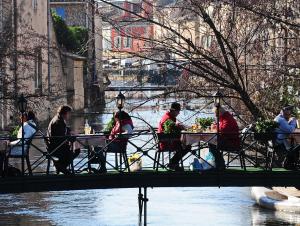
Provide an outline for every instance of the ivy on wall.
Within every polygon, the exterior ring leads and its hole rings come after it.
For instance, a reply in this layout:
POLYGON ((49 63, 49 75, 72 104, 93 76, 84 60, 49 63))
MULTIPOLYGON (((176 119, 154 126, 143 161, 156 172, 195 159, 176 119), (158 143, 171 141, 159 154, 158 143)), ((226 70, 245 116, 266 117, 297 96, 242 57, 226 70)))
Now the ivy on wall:
POLYGON ((63 18, 58 15, 53 11, 50 13, 52 14, 54 29, 56 34, 57 40, 60 46, 68 51, 82 56, 86 56, 87 54, 87 50, 88 32, 87 28, 79 26, 68 26, 63 19, 63 18))

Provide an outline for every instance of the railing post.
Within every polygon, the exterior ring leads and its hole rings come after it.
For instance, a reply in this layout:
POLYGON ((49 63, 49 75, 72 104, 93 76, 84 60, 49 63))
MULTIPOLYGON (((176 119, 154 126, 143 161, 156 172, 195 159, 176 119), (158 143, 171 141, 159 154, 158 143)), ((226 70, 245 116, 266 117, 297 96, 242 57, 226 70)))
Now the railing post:
POLYGON ((138 225, 141 226, 142 224, 142 219, 143 205, 142 201, 143 199, 143 195, 141 191, 141 187, 139 187, 138 202, 139 212, 139 216, 138 225))
POLYGON ((148 225, 147 224, 147 204, 148 200, 147 195, 147 187, 144 187, 144 201, 143 199, 144 205, 144 226, 148 225))
POLYGON ((145 226, 147 225, 147 204, 148 200, 147 195, 147 187, 144 187, 144 194, 142 194, 142 189, 143 188, 139 187, 138 202, 139 212, 139 216, 138 225, 140 226, 144 225, 145 226), (142 223, 142 216, 144 213, 144 219, 142 223))

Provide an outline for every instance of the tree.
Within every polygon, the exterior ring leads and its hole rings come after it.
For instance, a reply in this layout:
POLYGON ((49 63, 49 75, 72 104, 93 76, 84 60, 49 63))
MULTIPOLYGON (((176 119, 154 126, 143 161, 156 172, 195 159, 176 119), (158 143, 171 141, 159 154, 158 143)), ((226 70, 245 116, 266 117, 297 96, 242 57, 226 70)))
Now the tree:
POLYGON ((286 4, 281 1, 226 1, 198 0, 176 1, 167 5, 161 5, 159 1, 142 0, 142 6, 151 5, 154 10, 149 13, 145 7, 139 12, 121 6, 109 1, 101 0, 105 4, 129 14, 126 23, 131 24, 143 21, 154 24, 156 34, 152 37, 135 33, 131 31, 124 31, 124 23, 118 23, 114 17, 108 18, 105 14, 105 20, 109 22, 124 35, 139 40, 143 40, 147 48, 134 52, 128 52, 130 55, 163 63, 188 71, 197 81, 198 85, 190 85, 191 89, 199 90, 202 85, 210 85, 216 89, 224 89, 226 94, 239 99, 254 118, 269 117, 276 113, 283 103, 280 102, 280 92, 274 92, 274 86, 278 90, 287 79, 293 82, 293 87, 299 87, 299 80, 297 76, 299 69, 299 48, 296 48, 299 44, 299 25, 296 21, 299 10, 296 1, 290 1, 286 4))

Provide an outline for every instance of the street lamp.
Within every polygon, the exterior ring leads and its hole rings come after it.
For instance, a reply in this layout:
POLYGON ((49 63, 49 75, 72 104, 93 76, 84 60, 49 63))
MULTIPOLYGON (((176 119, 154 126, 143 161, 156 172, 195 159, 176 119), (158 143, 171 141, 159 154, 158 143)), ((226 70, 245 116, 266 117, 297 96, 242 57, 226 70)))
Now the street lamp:
POLYGON ((22 93, 18 100, 18 107, 19 111, 22 113, 22 117, 25 112, 26 112, 27 108, 27 101, 23 94, 22 93))
POLYGON ((219 108, 221 104, 221 99, 223 96, 223 95, 219 90, 213 95, 214 101, 214 103, 215 107, 219 108))
POLYGON ((21 123, 22 135, 21 139, 22 143, 22 175, 24 175, 24 170, 25 172, 24 165, 24 150, 25 152, 24 147, 25 144, 24 139, 24 115, 27 109, 27 101, 23 94, 22 93, 18 100, 17 105, 18 103, 18 108, 21 113, 22 120, 21 123))
POLYGON ((121 92, 121 90, 118 95, 116 97, 116 104, 117 108, 121 111, 123 109, 125 101, 125 97, 121 92))
POLYGON ((222 155, 222 152, 219 147, 220 134, 219 136, 220 128, 220 111, 221 103, 221 99, 223 95, 219 90, 213 95, 214 100, 214 104, 216 108, 216 112, 217 128, 217 136, 216 151, 221 153, 218 153, 218 155, 222 155))

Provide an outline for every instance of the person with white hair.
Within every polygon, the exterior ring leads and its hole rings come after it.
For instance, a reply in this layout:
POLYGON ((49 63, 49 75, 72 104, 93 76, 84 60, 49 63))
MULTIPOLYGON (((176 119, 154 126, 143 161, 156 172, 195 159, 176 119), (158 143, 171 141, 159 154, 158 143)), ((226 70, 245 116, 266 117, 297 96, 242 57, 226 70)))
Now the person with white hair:
POLYGON ((287 138, 288 138, 289 135, 294 132, 297 127, 297 122, 296 118, 292 117, 291 118, 293 107, 294 106, 286 106, 281 110, 280 114, 275 117, 274 122, 275 120, 278 124, 278 129, 276 130, 277 136, 276 143, 280 145, 284 145, 285 148, 288 149, 290 148, 290 145, 287 138))
POLYGON ((278 166, 282 166, 287 169, 294 169, 296 166, 299 159, 299 147, 292 150, 291 149, 291 145, 289 139, 290 134, 294 132, 297 127, 297 122, 296 118, 292 117, 293 106, 286 106, 281 110, 280 114, 276 116, 274 120, 278 123, 278 127, 276 130, 277 135, 276 136, 276 142, 277 146, 275 146, 275 151, 278 157, 278 158, 277 162, 278 166))

